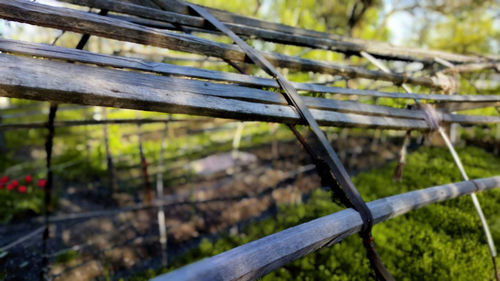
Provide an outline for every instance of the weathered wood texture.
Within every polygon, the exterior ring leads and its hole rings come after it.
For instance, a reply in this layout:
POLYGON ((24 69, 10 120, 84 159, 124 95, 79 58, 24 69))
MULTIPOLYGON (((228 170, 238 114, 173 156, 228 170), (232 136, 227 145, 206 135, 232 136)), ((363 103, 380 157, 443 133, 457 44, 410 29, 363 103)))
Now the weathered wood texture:
MULTIPOLYGON (((0 96, 79 104, 144 110, 173 113, 182 113, 195 115, 248 120, 293 123, 299 122, 298 114, 289 106, 273 104, 266 104, 223 98, 214 95, 230 95, 234 89, 227 91, 226 85, 197 81, 190 81, 185 79, 165 77, 128 71, 114 70, 82 65, 18 57, 10 55, 0 54, 0 96), (207 94, 211 91, 213 95, 207 94)), ((408 129, 427 130, 427 124, 422 120, 416 120, 343 113, 322 110, 312 109, 313 114, 320 124, 325 125, 357 126, 362 127, 378 127, 396 129, 408 129)), ((264 94, 262 90, 252 89, 260 92, 264 94)), ((241 87, 242 92, 247 88, 241 87)))
MULTIPOLYGON (((177 280, 253 280, 321 248, 331 245, 361 230, 362 222, 360 215, 352 209, 345 210, 299 225, 232 249, 223 253, 179 269, 170 273, 156 277, 153 281, 177 280)), ((500 186, 500 176, 495 177, 473 180, 478 185, 478 190, 471 181, 448 184, 405 193, 373 201, 368 204, 376 224, 430 204, 447 200, 475 192, 489 190, 500 186)))
MULTIPOLYGON (((384 42, 371 41, 332 34, 299 28, 277 23, 260 20, 239 15, 225 11, 207 7, 203 7, 206 9, 222 22, 236 24, 243 26, 256 28, 264 30, 290 34, 300 36, 312 37, 332 40, 332 45, 328 46, 333 50, 336 50, 341 52, 356 53, 363 51, 370 53, 378 57, 384 58, 426 62, 427 63, 433 62, 435 58, 439 58, 456 63, 471 63, 485 60, 487 58, 491 60, 500 60, 500 58, 492 56, 471 56, 435 50, 429 50, 421 48, 398 47, 384 42)), ((187 6, 174 0, 155 0, 153 1, 163 3, 162 7, 166 7, 169 11, 189 15, 190 12, 187 6)), ((62 0, 65 1, 81 1, 79 0, 62 0)))
MULTIPOLYGON (((110 124, 114 125, 127 124, 148 124, 159 123, 176 122, 177 120, 173 120, 165 118, 162 119, 158 118, 143 118, 139 119, 117 119, 95 120, 72 120, 62 121, 58 120, 54 121, 54 127, 58 128, 63 127, 85 126, 92 125, 97 125, 110 124)), ((5 130, 28 129, 32 129, 47 128, 47 122, 34 122, 32 123, 14 123, 0 124, 0 131, 5 130)))
MULTIPOLYGON (((31 104, 35 106, 31 107, 25 107, 23 112, 9 113, 3 115, 1 116, 5 119, 11 119, 29 117, 44 115, 47 115, 49 110, 45 107, 40 107, 43 105, 39 104, 31 104), (28 108, 32 108, 31 110, 28 108)), ((87 107, 76 105, 71 105, 69 106, 62 107, 58 109, 58 112, 69 111, 76 111, 89 109, 87 107)), ((5 123, 10 123, 10 120, 7 122, 5 123)))
MULTIPOLYGON (((79 50, 34 43, 4 39, 0 38, 0 51, 33 56, 74 61, 118 68, 126 68, 163 74, 205 79, 228 82, 253 87, 265 87, 279 89, 278 83, 273 79, 264 78, 227 72, 223 72, 170 64, 147 61, 135 58, 108 55, 88 52, 83 50, 79 50)), ((452 102, 495 102, 500 101, 500 97, 493 95, 455 95, 406 93, 392 92, 383 92, 371 90, 360 90, 356 89, 326 86, 310 83, 303 83, 291 82, 297 90, 310 92, 380 97, 429 100, 452 102)))
MULTIPOLYGON (((236 62, 251 62, 240 48, 233 45, 219 43, 191 35, 183 34, 151 28, 132 23, 114 18, 106 17, 71 9, 54 7, 21 0, 5 0, 0 3, 0 17, 5 19, 88 34, 137 43, 167 48, 175 50, 217 57, 236 62)), ((273 53, 263 53, 264 57, 276 66, 302 71, 310 71, 335 75, 340 75, 351 78, 363 78, 388 81, 398 84, 406 83, 435 88, 447 87, 440 80, 427 77, 413 77, 400 74, 389 74, 377 71, 372 71, 357 67, 304 59, 273 53)))
MULTIPOLYGON (((272 42, 324 49, 351 54, 358 54, 363 51, 371 53, 378 58, 414 61, 419 61, 427 63, 433 63, 436 57, 448 60, 456 63, 485 61, 485 57, 461 55, 439 51, 394 46, 386 43, 378 42, 372 42, 301 29, 238 16, 227 12, 205 7, 234 32, 238 35, 261 39, 272 42)), ((199 31, 211 32, 212 27, 199 17, 189 15, 186 7, 179 7, 184 4, 171 1, 158 1, 164 3, 160 6, 167 11, 114 0, 61 0, 59 1, 85 6, 99 8, 152 20, 149 24, 170 29, 178 29, 179 25, 194 27, 199 31), (169 23, 168 25, 160 23, 169 23)), ((139 18, 129 18, 128 20, 138 23, 147 24, 139 18)))
POLYGON ((447 112, 454 112, 468 110, 481 108, 492 107, 496 107, 500 106, 500 102, 446 102, 438 102, 440 103, 435 103, 435 107, 440 110, 447 112))
MULTIPOLYGON (((0 69, 3 76, 0 85, 4 85, 0 95, 22 98, 74 103, 88 105, 98 105, 176 113, 181 113, 247 120, 271 121, 292 123, 298 121, 298 116, 292 108, 286 105, 284 98, 278 93, 226 84, 219 84, 180 78, 167 77, 127 71, 114 70, 74 64, 18 57, 9 55, 0 55, 0 61, 4 62, 0 69), (75 78, 77 73, 85 73, 86 80, 75 78), (29 88, 39 89, 39 95, 34 94, 29 88), (58 94, 57 92, 76 93, 71 95, 58 94), (89 99, 94 94, 99 94, 99 98, 89 99), (44 83, 39 77, 46 74, 44 83), (54 93, 44 93, 50 89, 54 93), (15 81, 8 77, 16 77, 15 81), (171 105, 166 107, 160 104, 171 105), (18 88, 24 87, 25 91, 18 88), (239 105, 234 107, 229 105, 239 105)), ((427 130, 427 125, 421 112, 417 111, 328 99, 304 97, 306 103, 315 113, 321 125, 335 125, 407 129, 427 130), (364 116, 359 113, 374 116, 364 116)), ((443 120, 448 122, 469 123, 496 123, 500 121, 498 116, 474 116, 450 114, 442 114, 443 120)))
MULTIPOLYGON (((275 80, 261 78, 238 74, 205 70, 196 68, 144 61, 137 59, 96 54, 84 51, 57 47, 41 44, 37 44, 0 39, 0 50, 10 52, 41 57, 54 58, 113 67, 128 68, 145 71, 151 71, 157 73, 240 83, 246 85, 279 88, 275 80)), ((286 105, 285 99, 277 93, 248 88, 244 88, 227 84, 218 84, 188 80, 177 80, 183 82, 173 83, 175 85, 181 83, 185 86, 182 90, 188 88, 195 93, 245 100, 286 105)), ((350 101, 342 101, 320 98, 304 97, 306 104, 313 108, 350 113, 356 113, 379 116, 398 117, 424 120, 424 114, 419 111, 366 104, 350 101)), ((321 90, 336 94, 351 93, 394 97, 423 97, 427 99, 431 98, 439 100, 468 101, 482 102, 486 100, 491 102, 500 101, 500 96, 490 95, 481 96, 477 95, 468 96, 458 95, 414 94, 400 94, 357 90, 334 87, 329 87, 313 84, 294 83, 300 90, 311 89, 321 90)), ((443 121, 463 123, 493 123, 500 122, 500 118, 495 116, 480 116, 456 115, 443 113, 442 117, 443 121)), ((164 78, 168 81, 173 78, 164 78)))
POLYGON ((454 66, 453 66, 442 71, 442 72, 451 74, 458 73, 474 72, 479 71, 490 69, 493 69, 500 73, 500 63, 496 62, 483 62, 481 63, 475 63, 465 64, 454 66))

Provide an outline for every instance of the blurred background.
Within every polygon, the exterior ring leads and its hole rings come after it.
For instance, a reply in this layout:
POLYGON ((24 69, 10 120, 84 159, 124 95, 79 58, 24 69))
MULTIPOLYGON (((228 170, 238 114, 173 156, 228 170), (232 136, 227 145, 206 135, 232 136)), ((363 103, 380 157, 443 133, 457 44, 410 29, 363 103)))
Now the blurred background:
MULTIPOLYGON (((146 280, 161 273, 278 231, 342 209, 331 200, 329 192, 323 189, 309 157, 285 125, 261 122, 249 122, 174 114, 61 104, 57 113, 53 155, 54 187, 49 249, 50 275, 54 280, 146 280)), ((274 22, 356 38, 388 42, 395 45, 443 50, 461 54, 500 55, 500 1, 462 0, 458 1, 302 0, 197 0, 192 2, 274 22)), ((37 279, 40 270, 43 193, 46 178, 45 153, 46 126, 50 103, 0 97, 0 176, 5 180, 0 191, 0 280, 37 279), (15 180, 19 182, 12 191, 6 187, 15 180), (27 186, 24 192, 17 186, 27 186)), ((461 198, 425 208, 376 226, 374 232, 382 258, 397 280, 491 280, 491 266, 484 238, 469 198, 461 198)), ((371 200, 412 190, 462 180, 446 149, 417 132, 412 133, 405 172, 402 181, 393 181, 392 176, 405 133, 401 131, 328 127, 323 129, 366 200, 371 200)), ((359 237, 350 237, 341 243, 308 256, 266 276, 265 280, 365 280, 370 278, 370 270, 359 237)), ((499 175, 500 130, 498 124, 453 127, 453 138, 471 178, 499 175)), ((85 49, 92 52, 140 58, 147 60, 231 72, 236 70, 219 59, 92 36, 85 49)), ((0 37, 73 48, 80 39, 80 34, 0 20, 0 37)), ((249 38, 249 44, 260 50, 375 69, 365 59, 333 52, 264 42, 249 38)), ((396 92, 402 90, 388 82, 345 78, 329 75, 282 70, 290 80, 361 89, 396 92)), ((461 74, 457 93, 478 94, 500 94, 500 74, 493 69, 461 74)), ((500 240, 499 192, 494 190, 479 194, 498 246, 500 240)), ((406 100, 351 96, 345 98, 372 104, 406 107, 406 100)), ((396 71, 419 75, 425 66, 421 63, 392 62, 389 66, 396 71)), ((462 112, 480 115, 499 115, 494 106, 462 112)), ((55 1, 37 0, 42 4, 88 9, 55 1)), ((230 44, 229 39, 211 34, 195 35, 230 44)), ((253 75, 265 77, 265 73, 252 65, 245 65, 253 75)), ((414 92, 429 93, 430 89, 412 85, 414 92)))

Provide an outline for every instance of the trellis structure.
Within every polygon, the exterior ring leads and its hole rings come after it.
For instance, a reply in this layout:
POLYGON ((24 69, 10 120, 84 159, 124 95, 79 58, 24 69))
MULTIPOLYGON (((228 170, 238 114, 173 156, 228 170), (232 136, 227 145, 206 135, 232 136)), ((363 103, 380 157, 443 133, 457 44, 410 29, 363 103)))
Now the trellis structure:
MULTIPOLYGON (((327 34, 244 17, 224 11, 207 8, 209 15, 214 15, 213 21, 188 3, 176 0, 60 0, 68 3, 102 10, 98 14, 88 13, 78 9, 55 7, 24 0, 6 0, 0 2, 0 17, 9 20, 81 33, 87 37, 91 35, 213 57, 224 60, 240 72, 244 72, 242 65, 254 63, 251 53, 240 46, 221 43, 193 35, 199 33, 222 35, 225 26, 240 37, 365 57, 383 71, 374 71, 359 67, 306 59, 275 53, 257 52, 258 56, 278 67, 303 72, 311 72, 341 76, 347 79, 365 79, 386 81, 403 86, 407 93, 352 89, 312 83, 291 82, 289 86, 300 92, 320 94, 324 97, 301 96, 300 100, 308 107, 306 109, 321 126, 332 126, 427 131, 438 130, 447 142, 442 126, 453 124, 499 124, 500 117, 456 114, 455 111, 500 105, 500 95, 439 94, 439 92, 457 92, 457 83, 454 77, 463 72, 500 68, 500 58, 491 56, 473 56, 402 47, 327 34), (423 106, 407 109, 342 100, 343 96, 404 99, 420 104, 420 99, 434 107, 423 106), (420 62, 423 66, 420 76, 390 72, 380 61, 420 62), (428 94, 412 93, 406 84, 430 88, 436 93, 428 94), (423 107, 427 110, 414 110, 423 107), (216 28, 218 22, 223 25, 216 28)), ((288 105, 290 100, 282 95, 283 81, 242 74, 215 71, 97 53, 42 44, 9 40, 1 38, 0 43, 0 96, 64 103, 122 108, 226 118, 248 121, 265 121, 285 123, 289 125, 306 124, 301 108, 288 105)), ((158 280, 246 280, 256 278, 322 247, 329 246, 362 229, 366 224, 365 218, 352 208, 291 228, 159 277, 158 280)), ((500 177, 469 181, 463 169, 464 182, 439 186, 376 200, 367 204, 375 223, 381 222, 425 205, 500 186, 500 177)), ((80 125, 76 123, 50 123, 48 127, 80 125)), ((136 120, 135 123, 162 122, 166 120, 136 120)), ((490 242, 490 250, 494 262, 495 250, 490 242)), ((40 124, 28 124, 32 127, 44 126, 40 124)))

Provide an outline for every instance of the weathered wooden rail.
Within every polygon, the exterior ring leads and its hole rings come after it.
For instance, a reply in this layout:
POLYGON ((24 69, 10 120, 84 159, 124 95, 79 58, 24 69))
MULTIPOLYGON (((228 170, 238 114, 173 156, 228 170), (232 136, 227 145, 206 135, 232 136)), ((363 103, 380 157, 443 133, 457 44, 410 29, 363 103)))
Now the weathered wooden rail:
MULTIPOLYGON (((146 124, 163 123, 174 122, 178 121, 174 119, 174 120, 162 118, 143 118, 139 119, 117 119, 95 120, 77 120, 57 121, 53 123, 56 128, 63 127, 67 127, 84 126, 95 125, 112 124, 116 125, 123 124, 146 124)), ((31 129, 35 129, 46 128, 47 124, 46 122, 38 122, 34 123, 16 123, 0 124, 0 130, 8 130, 31 129)))
MULTIPOLYGON (((323 49, 333 50, 350 54, 365 51, 381 58, 414 61, 421 61, 427 63, 432 63, 436 57, 457 63, 477 62, 485 59, 478 56, 470 56, 439 51, 395 46, 385 43, 346 37, 288 26, 245 17, 224 11, 205 7, 217 18, 239 35, 260 38, 267 41, 323 49)), ((132 1, 128 3, 123 1, 109 0, 61 0, 64 2, 107 10, 139 17, 140 18, 130 18, 130 20, 145 23, 144 18, 170 24, 170 25, 155 23, 158 25, 178 30, 178 25, 190 27, 197 27, 199 31, 210 29, 200 17, 189 15, 187 7, 175 0, 165 0, 157 1, 165 11, 153 7, 159 5, 148 5, 143 1, 132 1)), ((154 25, 155 22, 148 22, 154 25)))
MULTIPOLYGON (((236 62, 250 62, 243 51, 233 45, 219 43, 191 35, 177 33, 151 28, 114 18, 105 17, 76 10, 49 6, 22 0, 7 0, 0 3, 0 17, 11 20, 86 34, 101 36, 113 39, 166 48, 216 57, 236 62)), ((400 84, 407 83, 424 86, 440 88, 444 86, 437 80, 426 77, 414 77, 397 74, 389 74, 378 71, 372 71, 357 67, 304 59, 273 53, 262 53, 264 57, 277 66, 303 71, 310 71, 345 76, 351 78, 365 78, 390 81, 400 84)))
MULTIPOLYGON (((279 88, 278 83, 273 79, 264 78, 234 73, 216 71, 197 68, 142 60, 134 58, 92 53, 87 51, 26 42, 4 39, 0 38, 0 51, 16 54, 28 55, 40 57, 70 61, 74 61, 102 66, 107 66, 117 68, 123 68, 174 76, 197 78, 210 80, 227 82, 254 88, 279 88)), ((472 103, 491 102, 500 103, 500 98, 494 95, 458 95, 426 94, 391 92, 385 92, 326 86, 312 83, 298 83, 293 83, 297 90, 308 92, 323 93, 346 95, 352 95, 393 98, 430 100, 446 102, 468 102, 472 103)))
MULTIPOLYGON (((5 96, 91 105, 105 105, 123 108, 160 111, 174 113, 184 113, 217 117, 229 117, 246 120, 295 122, 299 116, 289 107, 284 105, 284 100, 277 93, 243 87, 176 78, 162 77, 126 71, 105 69, 73 64, 25 58, 7 55, 0 55, 0 71, 5 74, 0 79, 1 90, 5 96), (85 72, 87 79, 73 79, 71 86, 50 81, 50 77, 56 74, 59 80, 69 79, 85 72), (255 103, 250 101, 266 102, 270 104, 255 103), (169 95, 173 91, 183 94, 169 95), (21 79, 32 76, 32 79, 21 79)), ((328 99, 305 97, 307 104, 317 109, 313 110, 319 122, 328 125, 358 126, 426 130, 427 126, 422 113, 417 111, 328 99), (370 114, 374 116, 328 111, 324 109, 370 114), (393 118, 392 116, 405 117, 403 118, 393 118)), ((493 116, 477 116, 450 114, 443 114, 443 121, 462 123, 496 123, 500 118, 493 116)), ((488 100, 497 102, 500 96, 470 96, 470 99, 483 101, 488 100)))
MULTIPOLYGON (((289 122, 299 122, 299 116, 291 107, 282 105, 257 103, 232 99, 227 99, 203 93, 203 87, 207 82, 199 83, 200 89, 194 85, 178 87, 188 81, 175 78, 170 78, 127 71, 115 70, 43 60, 32 59, 0 54, 0 86, 0 92, 1 96, 67 103, 75 103, 87 105, 104 106, 174 113, 183 113, 197 115, 260 121, 289 122)), ((313 109, 312 112, 320 124, 329 125, 380 127, 398 129, 414 129, 427 130, 427 124, 422 120, 416 120, 374 116, 370 116, 313 109)), ((220 90, 224 90, 224 85, 218 85, 220 90)), ((214 91, 219 96, 223 91, 214 91)), ((228 94, 235 93, 231 90, 228 94)))

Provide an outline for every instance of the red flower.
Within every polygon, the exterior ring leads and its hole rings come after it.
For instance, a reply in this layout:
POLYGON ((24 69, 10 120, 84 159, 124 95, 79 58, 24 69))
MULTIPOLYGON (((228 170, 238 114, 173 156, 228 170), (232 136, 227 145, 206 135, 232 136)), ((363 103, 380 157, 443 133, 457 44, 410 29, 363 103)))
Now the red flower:
POLYGON ((31 175, 26 175, 25 177, 25 181, 26 183, 30 183, 34 180, 33 179, 31 175))
POLYGON ((0 189, 3 189, 4 188, 4 184, 2 183, 0 183, 0 189))
POLYGON ((14 180, 9 184, 12 185, 13 187, 17 187, 19 184, 18 180, 14 180))
POLYGON ((9 181, 9 177, 7 176, 2 176, 4 177, 0 178, 0 183, 3 184, 7 183, 9 181))
POLYGON ((9 190, 9 191, 14 189, 15 188, 14 184, 13 186, 11 182, 8 186, 7 184, 7 190, 9 190))
POLYGON ((18 189, 19 193, 26 193, 27 189, 27 187, 25 186, 19 186, 18 189))
POLYGON ((38 182, 38 187, 43 188, 45 187, 47 181, 45 180, 47 179, 40 179, 38 182))

